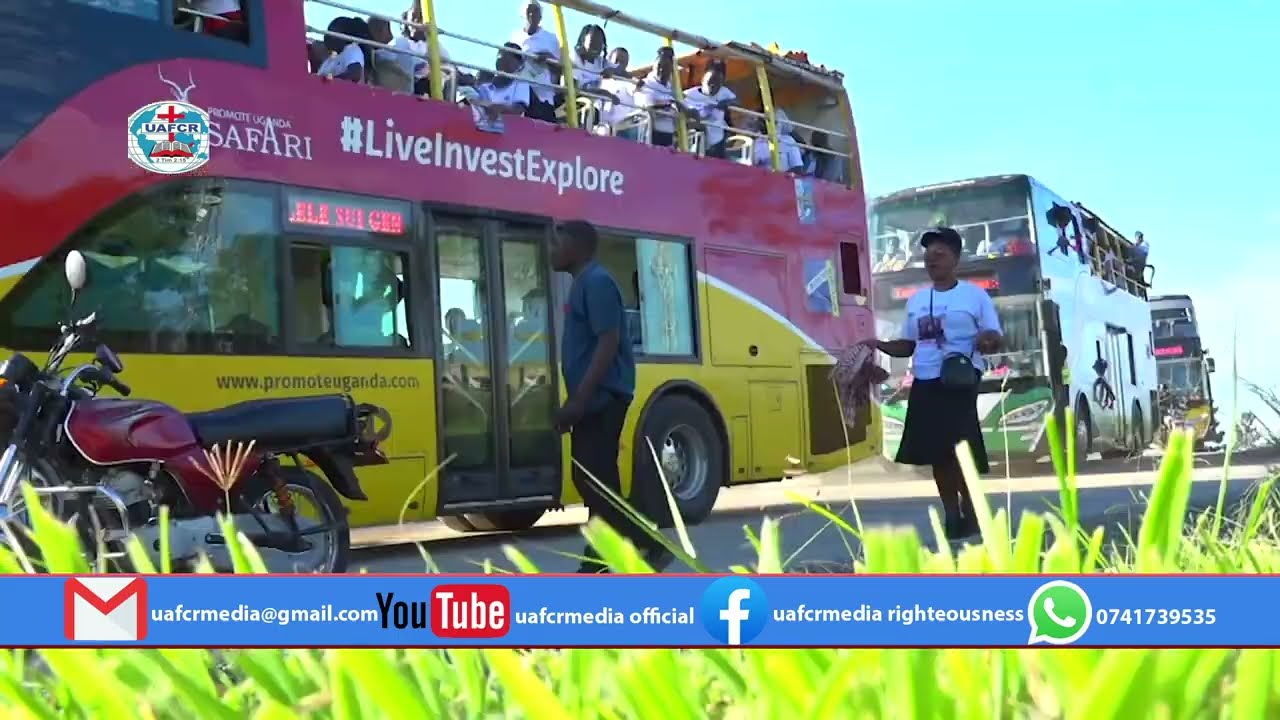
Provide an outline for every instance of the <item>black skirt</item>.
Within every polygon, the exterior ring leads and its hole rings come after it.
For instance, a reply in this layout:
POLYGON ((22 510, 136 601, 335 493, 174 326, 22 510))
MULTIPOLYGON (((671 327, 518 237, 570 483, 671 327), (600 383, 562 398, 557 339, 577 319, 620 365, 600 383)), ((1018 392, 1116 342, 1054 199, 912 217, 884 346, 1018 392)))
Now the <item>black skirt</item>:
POLYGON ((987 473, 990 469, 977 411, 977 389, 959 390, 947 387, 939 379, 914 381, 909 393, 907 411, 902 438, 896 458, 896 463, 912 465, 944 465, 957 463, 956 446, 960 441, 968 441, 979 473, 987 473))

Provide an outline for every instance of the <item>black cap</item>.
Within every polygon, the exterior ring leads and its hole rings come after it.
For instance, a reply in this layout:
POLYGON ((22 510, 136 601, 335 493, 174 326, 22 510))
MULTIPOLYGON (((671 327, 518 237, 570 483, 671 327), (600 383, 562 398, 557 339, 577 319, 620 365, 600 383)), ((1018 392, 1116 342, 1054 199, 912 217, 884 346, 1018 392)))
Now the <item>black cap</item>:
POLYGON ((942 226, 929 229, 923 232, 920 239, 921 246, 926 248, 931 244, 935 242, 943 242, 949 247, 958 255, 962 254, 963 244, 963 240, 960 234, 954 228, 942 226))

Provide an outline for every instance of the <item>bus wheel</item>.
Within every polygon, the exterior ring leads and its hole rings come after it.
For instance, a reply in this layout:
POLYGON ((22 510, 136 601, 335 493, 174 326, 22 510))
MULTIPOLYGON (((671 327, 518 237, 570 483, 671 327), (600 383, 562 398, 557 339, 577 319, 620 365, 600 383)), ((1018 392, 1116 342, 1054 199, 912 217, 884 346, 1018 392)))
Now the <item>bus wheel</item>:
POLYGON ((724 478, 724 449, 721 437, 707 411, 696 401, 680 395, 669 395, 659 399, 649 410, 635 440, 635 461, 630 500, 635 507, 661 527, 673 527, 670 506, 661 482, 664 476, 685 524, 699 524, 711 514, 724 478), (653 461, 656 453, 658 464, 653 461))
POLYGON ((469 514, 461 516, 446 516, 441 518, 442 522, 451 529, 458 532, 513 532, 526 530, 534 526, 545 513, 545 508, 529 508, 523 509, 469 514))
POLYGON ((1083 398, 1077 400, 1075 412, 1075 425, 1074 429, 1075 439, 1075 449, 1077 465, 1083 464, 1092 450, 1092 432, 1091 419, 1087 403, 1083 398))

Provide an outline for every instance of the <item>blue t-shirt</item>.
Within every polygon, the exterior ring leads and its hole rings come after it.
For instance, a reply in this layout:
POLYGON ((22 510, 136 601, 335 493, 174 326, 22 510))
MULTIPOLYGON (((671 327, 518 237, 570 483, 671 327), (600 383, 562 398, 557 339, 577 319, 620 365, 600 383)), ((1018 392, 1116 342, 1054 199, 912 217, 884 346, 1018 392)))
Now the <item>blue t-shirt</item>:
POLYGON ((576 278, 569 293, 561 347, 562 373, 570 398, 583 380, 590 366, 600 335, 615 329, 619 332, 619 343, 614 359, 592 397, 587 399, 587 412, 594 412, 603 409, 611 399, 621 397, 629 399, 635 394, 635 362, 620 288, 607 271, 594 261, 576 278))

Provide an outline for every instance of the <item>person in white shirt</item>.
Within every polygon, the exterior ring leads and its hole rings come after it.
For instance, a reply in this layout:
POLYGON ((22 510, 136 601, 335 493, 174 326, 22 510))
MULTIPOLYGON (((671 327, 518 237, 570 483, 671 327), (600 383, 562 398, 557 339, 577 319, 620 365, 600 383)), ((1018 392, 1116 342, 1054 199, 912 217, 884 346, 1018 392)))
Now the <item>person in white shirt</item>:
POLYGON ((367 21, 372 39, 387 48, 374 48, 373 53, 373 62, 370 72, 376 85, 401 92, 413 93, 416 65, 426 64, 412 54, 413 50, 407 37, 394 35, 389 20, 371 15, 367 21))
POLYGON ((574 49, 573 73, 576 87, 580 90, 590 91, 598 89, 604 77, 607 65, 607 39, 603 28, 594 24, 589 24, 583 27, 574 49))
POLYGON ((722 61, 712 61, 703 76, 702 85, 685 94, 685 102, 695 117, 703 123, 705 136, 705 156, 719 158, 726 157, 726 113, 737 97, 731 90, 724 86, 725 67, 722 61))
POLYGON ((639 107, 649 110, 651 114, 651 142, 652 146, 673 147, 676 128, 676 112, 682 109, 676 101, 671 83, 674 69, 674 52, 672 48, 663 46, 659 48, 655 62, 648 76, 643 80, 635 94, 636 103, 639 107))
MULTIPOLYGON (((805 161, 798 143, 793 136, 793 128, 786 113, 781 108, 775 108, 775 120, 779 141, 779 151, 781 163, 781 167, 784 172, 799 173, 804 170, 805 161)), ((760 137, 755 139, 754 148, 754 154, 755 164, 760 167, 772 168, 772 156, 770 143, 767 138, 760 137)), ((758 121, 759 132, 764 133, 766 126, 762 120, 758 121)))
POLYGON ((619 47, 610 52, 609 59, 597 92, 607 98, 602 107, 601 114, 601 123, 612 135, 638 141, 638 128, 619 128, 621 124, 638 111, 635 93, 641 82, 628 74, 629 52, 626 48, 619 47))
MULTIPOLYGON (((606 56, 607 42, 603 28, 593 24, 583 26, 573 52, 573 74, 578 98, 588 97, 596 98, 606 95, 600 91, 600 87, 608 67, 606 56)), ((592 128, 598 123, 604 101, 596 100, 592 105, 592 110, 582 124, 583 127, 592 128)))
POLYGON ((866 344, 893 357, 912 359, 912 380, 903 432, 896 463, 931 466, 945 514, 945 529, 948 539, 957 539, 978 533, 976 517, 956 452, 957 443, 967 441, 978 473, 987 473, 990 469, 977 409, 980 376, 987 368, 986 357, 1000 351, 1003 341, 999 319, 993 301, 986 291, 971 283, 958 280, 955 274, 963 248, 963 237, 952 227, 935 227, 922 234, 920 242, 925 249, 926 267, 931 283, 908 298, 901 338, 887 341, 869 340, 866 344))
POLYGON ((474 95, 465 102, 486 114, 490 122, 495 122, 503 115, 526 115, 532 99, 531 87, 525 82, 511 76, 519 76, 524 59, 518 54, 519 46, 514 43, 506 43, 495 64, 495 68, 501 75, 493 74, 490 78, 476 86, 474 95))
POLYGON ((522 15, 526 24, 513 33, 511 39, 527 56, 524 68, 532 94, 531 103, 526 113, 528 117, 553 123, 557 122, 556 111, 556 91, 553 86, 558 85, 558 77, 561 70, 559 63, 561 56, 559 40, 555 35, 540 26, 542 17, 541 4, 535 0, 525 0, 522 4, 522 15))
MULTIPOLYGON (((423 58, 429 58, 429 46, 426 29, 422 27, 412 27, 406 24, 403 28, 403 34, 407 41, 404 45, 423 58)), ((429 95, 430 91, 429 83, 430 69, 428 60, 418 58, 414 65, 414 93, 420 95, 429 95)), ((450 57, 443 42, 443 37, 438 36, 437 45, 443 70, 454 69, 460 86, 473 83, 473 77, 459 72, 450 62, 450 57)), ((423 26, 421 2, 413 0, 410 9, 403 14, 405 19, 417 26, 423 26)))
MULTIPOLYGON (((360 44, 326 34, 324 44, 331 54, 321 65, 317 73, 322 76, 360 83, 364 81, 365 63, 365 55, 360 44)), ((337 17, 329 24, 328 31, 358 38, 358 30, 353 22, 356 18, 346 17, 337 17)))

